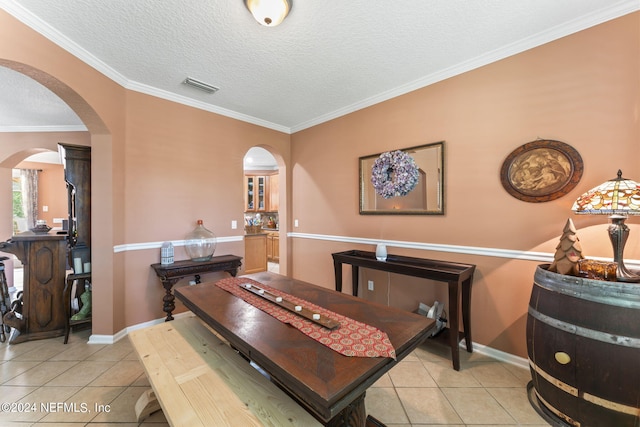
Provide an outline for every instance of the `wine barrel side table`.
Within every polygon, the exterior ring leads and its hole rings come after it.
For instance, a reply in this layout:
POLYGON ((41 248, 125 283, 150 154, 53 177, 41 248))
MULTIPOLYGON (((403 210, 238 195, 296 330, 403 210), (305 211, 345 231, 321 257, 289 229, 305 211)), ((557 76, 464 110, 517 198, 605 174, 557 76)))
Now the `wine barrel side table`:
POLYGON ((554 426, 601 426, 640 427, 640 284, 602 281, 559 274, 547 271, 548 263, 537 267, 528 311, 527 326, 527 347, 532 380, 529 387, 529 399, 538 412, 554 426))

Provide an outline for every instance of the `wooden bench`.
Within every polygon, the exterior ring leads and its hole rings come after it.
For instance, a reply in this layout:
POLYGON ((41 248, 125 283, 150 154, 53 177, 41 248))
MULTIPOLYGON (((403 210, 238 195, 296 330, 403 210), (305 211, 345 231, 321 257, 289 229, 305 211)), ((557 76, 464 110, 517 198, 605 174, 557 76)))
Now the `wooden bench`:
POLYGON ((318 426, 322 425, 291 398, 259 372, 216 335, 194 315, 188 315, 173 321, 134 331, 128 335, 144 367, 152 389, 142 395, 136 404, 136 415, 139 421, 158 409, 162 409, 167 420, 172 427, 251 426, 318 426))

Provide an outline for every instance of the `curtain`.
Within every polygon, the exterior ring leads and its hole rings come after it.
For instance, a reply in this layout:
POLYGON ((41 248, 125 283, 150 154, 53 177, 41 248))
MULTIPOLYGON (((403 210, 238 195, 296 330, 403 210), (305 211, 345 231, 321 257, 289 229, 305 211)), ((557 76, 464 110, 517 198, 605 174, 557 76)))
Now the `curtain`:
POLYGON ((34 169, 22 169, 21 172, 22 199, 23 203, 23 208, 26 218, 28 228, 33 228, 35 227, 38 214, 38 175, 39 171, 34 169))

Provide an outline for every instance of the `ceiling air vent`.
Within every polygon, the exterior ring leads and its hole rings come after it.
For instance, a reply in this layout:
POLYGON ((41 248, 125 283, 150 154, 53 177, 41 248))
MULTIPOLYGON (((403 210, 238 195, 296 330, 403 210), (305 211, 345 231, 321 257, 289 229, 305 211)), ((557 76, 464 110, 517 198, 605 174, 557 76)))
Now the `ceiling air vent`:
POLYGON ((188 77, 182 83, 193 87, 208 93, 214 93, 219 90, 219 88, 214 86, 195 79, 188 77))

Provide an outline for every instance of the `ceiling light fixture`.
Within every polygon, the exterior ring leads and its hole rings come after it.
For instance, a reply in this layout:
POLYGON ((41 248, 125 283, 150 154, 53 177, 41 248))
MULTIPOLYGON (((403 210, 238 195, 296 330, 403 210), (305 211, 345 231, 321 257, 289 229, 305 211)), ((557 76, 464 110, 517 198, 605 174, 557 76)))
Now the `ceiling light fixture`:
POLYGON ((244 0, 246 6, 256 20, 256 21, 265 26, 277 26, 286 18, 291 8, 291 0, 244 0))
POLYGON ((209 93, 214 93, 219 90, 219 88, 203 82, 189 77, 187 77, 182 83, 206 92, 209 93))

